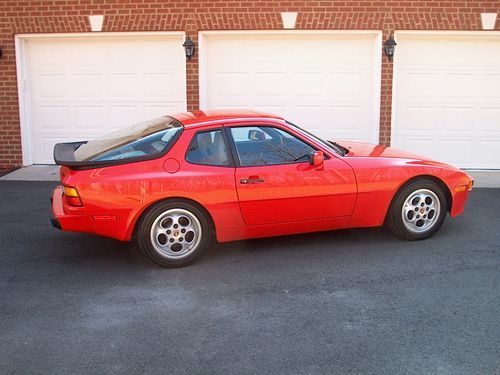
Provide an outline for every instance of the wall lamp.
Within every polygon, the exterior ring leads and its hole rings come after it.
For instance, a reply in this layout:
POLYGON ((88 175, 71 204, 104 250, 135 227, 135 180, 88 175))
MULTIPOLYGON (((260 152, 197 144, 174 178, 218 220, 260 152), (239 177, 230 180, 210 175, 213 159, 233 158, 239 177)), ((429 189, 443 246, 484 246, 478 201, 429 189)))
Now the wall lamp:
POLYGON ((194 54, 195 52, 195 45, 194 43, 189 36, 187 36, 185 41, 183 44, 183 46, 185 50, 185 55, 188 60, 190 60, 194 54))
POLYGON ((3 54, 3 50, 1 47, 0 49, 0 58, 1 58, 3 54))
POLYGON ((392 33, 392 31, 389 37, 384 43, 384 51, 388 58, 391 60, 393 59, 395 51, 395 47, 397 44, 393 38, 392 33))

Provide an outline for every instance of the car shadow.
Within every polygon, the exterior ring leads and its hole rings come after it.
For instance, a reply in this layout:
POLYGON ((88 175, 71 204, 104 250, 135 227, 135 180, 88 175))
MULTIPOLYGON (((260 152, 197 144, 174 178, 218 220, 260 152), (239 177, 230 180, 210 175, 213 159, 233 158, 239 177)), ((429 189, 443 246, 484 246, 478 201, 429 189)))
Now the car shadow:
MULTIPOLYGON (((392 252, 421 248, 420 241, 407 241, 397 238, 390 232, 382 227, 375 228, 358 228, 254 239, 224 243, 214 243, 194 261, 192 265, 220 265, 226 262, 240 262, 257 261, 261 258, 279 262, 279 258, 298 259, 307 257, 311 260, 320 262, 325 259, 351 255, 366 256, 373 254, 374 250, 392 252)), ((160 268, 143 255, 136 240, 129 242, 123 242, 112 239, 81 233, 59 232, 52 235, 47 239, 53 250, 53 255, 58 262, 76 267, 98 264, 97 268, 105 270, 112 266, 123 266, 128 269, 143 269, 160 268)), ((462 226, 445 225, 443 227, 431 238, 424 242, 430 241, 434 244, 445 241, 447 237, 460 234, 462 226)))

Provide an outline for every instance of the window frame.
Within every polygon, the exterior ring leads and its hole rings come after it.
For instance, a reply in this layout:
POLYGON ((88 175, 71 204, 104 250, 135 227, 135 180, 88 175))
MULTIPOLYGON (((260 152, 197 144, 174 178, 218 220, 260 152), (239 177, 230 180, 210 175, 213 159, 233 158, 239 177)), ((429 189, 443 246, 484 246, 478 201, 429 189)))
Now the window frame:
MULTIPOLYGON (((301 141, 309 146, 316 151, 324 151, 316 145, 309 140, 295 133, 284 127, 277 124, 255 123, 246 123, 244 124, 235 124, 227 125, 223 127, 230 144, 231 153, 233 154, 233 160, 235 164, 235 167, 240 168, 270 167, 274 166, 293 165, 307 163, 310 161, 299 161, 287 163, 270 164, 258 165, 241 165, 238 153, 234 139, 232 135, 231 128, 256 127, 264 127, 277 129, 284 132, 301 141)), ((324 160, 330 159, 331 157, 328 153, 324 153, 324 160)))
POLYGON ((235 168, 235 160, 227 135, 223 126, 219 126, 212 128, 204 129, 196 131, 192 136, 187 147, 184 155, 184 159, 188 164, 197 165, 208 167, 227 168, 235 168), (193 162, 188 159, 188 155, 190 152, 191 146, 195 140, 198 134, 205 133, 215 132, 216 131, 220 131, 225 145, 229 163, 228 165, 221 165, 209 164, 193 162))

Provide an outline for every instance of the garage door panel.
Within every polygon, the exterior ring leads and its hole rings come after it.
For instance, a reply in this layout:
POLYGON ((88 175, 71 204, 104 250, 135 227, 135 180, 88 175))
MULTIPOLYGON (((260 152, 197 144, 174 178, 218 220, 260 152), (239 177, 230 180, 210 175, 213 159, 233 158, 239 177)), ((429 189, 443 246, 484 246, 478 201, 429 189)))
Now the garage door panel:
POLYGON ((30 65, 30 69, 35 70, 40 69, 44 69, 48 67, 52 67, 61 68, 65 66, 64 62, 67 57, 69 52, 68 47, 66 44, 58 42, 49 42, 37 41, 35 42, 27 42, 28 51, 27 53, 30 65))
MULTIPOLYGON (((251 92, 254 97, 278 97, 282 98, 286 93, 286 75, 281 72, 254 72, 256 73, 245 76, 251 80, 251 84, 249 92, 251 92)), ((245 87, 240 86, 238 91, 245 90, 245 87)))
POLYGON ((434 82, 436 78, 436 74, 434 72, 420 71, 406 71, 402 72, 401 85, 398 89, 398 93, 404 98, 432 98, 435 96, 435 92, 432 88, 432 82, 434 82))
POLYGON ((349 72, 330 73, 326 80, 322 84, 325 90, 326 95, 333 97, 336 97, 336 100, 343 98, 366 100, 366 93, 372 89, 372 72, 368 71, 349 72))
POLYGON ((35 78, 30 81, 30 85, 32 89, 32 98, 35 100, 40 100, 48 98, 60 98, 67 97, 70 93, 70 81, 68 76, 64 74, 55 73, 51 74, 38 74, 35 78))
POLYGON ((446 162, 452 162, 457 163, 461 165, 465 165, 469 163, 470 157, 474 152, 474 143, 472 140, 460 139, 441 139, 437 145, 435 145, 437 154, 440 160, 446 162), (453 159, 450 159, 452 155, 453 159))
MULTIPOLYGON (((89 40, 90 41, 81 41, 77 43, 64 44, 61 48, 67 50, 69 53, 72 66, 63 65, 65 70, 71 70, 76 67, 85 70, 89 69, 94 70, 100 68, 103 62, 102 55, 106 53, 104 44, 89 40)), ((61 63, 60 58, 57 63, 61 63)))
POLYGON ((76 125, 79 130, 91 130, 97 133, 101 133, 106 127, 106 107, 101 105, 77 105, 72 108, 71 112, 73 119, 67 122, 76 125))
POLYGON ((500 115, 500 103, 495 107, 491 106, 485 107, 481 107, 480 110, 481 115, 480 115, 483 120, 482 126, 476 129, 479 133, 487 135, 488 134, 491 136, 500 138, 500 121, 499 123, 500 115))
MULTIPOLYGON (((439 77, 442 86, 440 91, 442 99, 453 98, 466 98, 468 99, 477 97, 479 95, 477 81, 478 75, 473 72, 458 72, 450 71, 442 74, 442 77, 439 77)), ((435 83, 430 86, 434 87, 435 83)))
MULTIPOLYGON (((142 59, 142 55, 143 54, 139 53, 137 43, 132 41, 128 42, 122 41, 115 41, 109 44, 106 49, 106 58, 107 62, 114 64, 118 67, 122 66, 129 69, 135 65, 139 65, 142 59)), ((140 48, 141 50, 142 43, 140 48)))
POLYGON ((52 155, 53 143, 57 141, 80 140, 91 139, 149 117, 184 111, 186 107, 185 58, 182 46, 183 36, 179 34, 175 36, 169 35, 152 35, 80 37, 65 37, 39 38, 27 41, 27 64, 30 100, 32 154, 34 163, 53 163, 52 155))
POLYGON ((116 97, 131 97, 142 96, 141 78, 135 73, 116 73, 114 74, 108 74, 106 79, 108 83, 107 88, 107 93, 110 98, 116 97))
POLYGON ((439 112, 439 120, 442 124, 434 131, 439 132, 440 130, 445 134, 452 134, 461 133, 460 136, 469 136, 473 133, 476 120, 476 107, 456 106, 444 106, 439 112))
POLYGON ((179 55, 178 46, 175 44, 167 44, 158 49, 158 41, 144 41, 142 44, 142 50, 140 54, 139 54, 145 67, 150 68, 175 69, 179 69, 179 62, 183 62, 185 56, 179 55))
POLYGON ((217 71, 213 73, 213 81, 215 82, 208 87, 208 95, 214 99, 215 103, 222 98, 241 97, 245 97, 248 95, 247 90, 243 90, 241 86, 241 82, 246 82, 248 81, 247 77, 248 73, 241 71, 232 72, 230 71, 224 72, 217 71), (224 85, 219 85, 218 82, 224 82, 224 85))
POLYGON ((500 34, 473 34, 469 33, 450 35, 401 34, 397 38, 398 46, 395 67, 393 90, 394 94, 393 141, 394 146, 430 156, 464 168, 500 168, 500 157, 493 161, 490 154, 497 154, 491 145, 500 142, 500 78, 500 64, 494 63, 500 56, 500 34), (417 140, 419 136, 434 138, 433 146, 428 149, 422 149, 423 145, 417 140), (482 146, 484 135, 488 138, 488 143, 482 146), (429 55, 432 59, 425 56, 431 49, 436 52, 429 55), (477 151, 488 148, 488 153, 477 151))
POLYGON ((106 118, 108 126, 111 130, 120 129, 126 123, 135 123, 139 122, 145 118, 142 112, 142 109, 137 105, 111 104, 107 106, 107 111, 106 118))
POLYGON ((179 112, 181 107, 182 107, 183 103, 179 102, 171 102, 166 104, 160 103, 147 103, 143 105, 143 108, 145 115, 143 118, 150 118, 164 116, 168 114, 171 114, 179 112))
POLYGON ((462 40, 449 39, 439 42, 437 46, 440 48, 441 65, 443 68, 450 69, 459 68, 468 69, 478 65, 476 48, 472 45, 462 40), (453 53, 449 53, 450 49, 453 53))
POLYGON ((378 119, 374 102, 379 100, 375 81, 380 78, 375 59, 376 34, 321 34, 317 33, 251 34, 242 33, 234 35, 214 34, 204 35, 203 43, 205 55, 200 55, 206 70, 199 74, 206 75, 205 89, 201 91, 201 101, 206 108, 235 107, 255 109, 277 113, 306 128, 332 139, 342 136, 377 143, 378 119), (336 109, 333 104, 340 105, 336 109))
MULTIPOLYGON (((324 94, 325 88, 323 84, 325 80, 325 76, 323 73, 314 71, 307 71, 305 72, 291 72, 291 76, 293 77, 294 83, 291 88, 291 94, 296 98, 300 98, 309 97, 316 98, 320 97, 324 94)), ((283 91, 281 95, 286 95, 283 91)))
POLYGON ((178 80, 177 75, 172 73, 145 73, 142 77, 142 83, 144 88, 143 93, 144 98, 163 98, 168 99, 175 100, 177 96, 176 89, 182 84, 178 80), (170 90, 166 90, 166 88, 173 88, 170 90))
POLYGON ((72 74, 69 80, 71 82, 70 85, 71 95, 76 97, 83 98, 92 98, 99 97, 103 95, 103 77, 101 73, 96 72, 94 73, 84 73, 72 74))
POLYGON ((482 57, 481 67, 487 69, 497 70, 500 65, 500 51, 498 47, 498 41, 493 40, 489 40, 482 43, 479 54, 480 53, 482 57))
MULTIPOLYGON (((409 137, 405 139, 400 148, 406 149, 417 150, 414 152, 419 153, 419 151, 422 155, 423 151, 421 150, 430 150, 435 148, 435 143, 436 143, 434 139, 427 136, 412 136, 414 137, 409 137)), ((439 150, 436 151, 439 152, 439 150)))
POLYGON ((479 155, 484 162, 485 168, 498 168, 498 162, 500 159, 500 140, 482 139, 478 142, 478 147, 474 148, 474 153, 480 154, 479 155))
POLYGON ((54 130, 66 130, 68 126, 68 106, 43 105, 39 105, 34 108, 32 114, 33 121, 37 122, 35 127, 40 128, 54 130))
POLYGON ((432 105, 401 105, 399 116, 400 116, 401 126, 396 132, 407 133, 409 134, 415 132, 428 132, 434 130, 434 124, 433 124, 436 113, 436 107, 432 105))
MULTIPOLYGON (((491 100, 500 101, 500 74, 486 73, 481 78, 482 93, 485 98, 491 100)), ((500 63, 497 65, 500 66, 500 63)))

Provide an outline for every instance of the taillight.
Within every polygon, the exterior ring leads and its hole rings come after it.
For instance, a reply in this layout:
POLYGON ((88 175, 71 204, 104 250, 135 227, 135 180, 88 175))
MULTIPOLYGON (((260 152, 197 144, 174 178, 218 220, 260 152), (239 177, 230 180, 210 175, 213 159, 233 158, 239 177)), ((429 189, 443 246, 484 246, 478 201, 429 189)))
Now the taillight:
POLYGON ((78 207, 84 206, 81 200, 78 192, 76 188, 67 186, 63 186, 63 193, 65 198, 68 205, 78 207))

